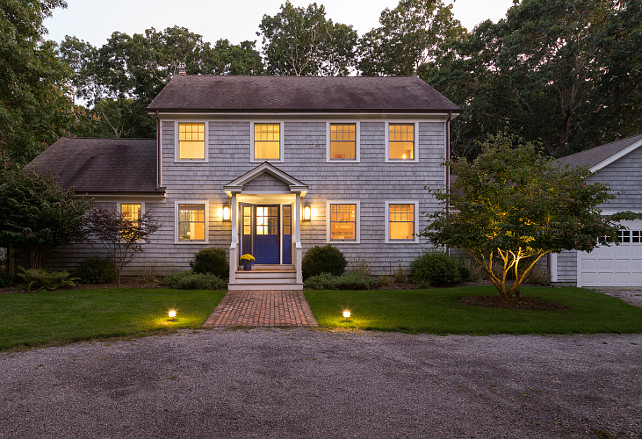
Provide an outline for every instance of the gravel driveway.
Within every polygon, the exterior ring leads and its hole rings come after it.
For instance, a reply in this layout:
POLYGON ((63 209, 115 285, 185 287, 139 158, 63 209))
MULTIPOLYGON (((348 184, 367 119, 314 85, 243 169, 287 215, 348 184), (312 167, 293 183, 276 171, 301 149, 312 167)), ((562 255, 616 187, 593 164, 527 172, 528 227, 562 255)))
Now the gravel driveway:
POLYGON ((442 336, 360 332, 333 332, 305 329, 216 330, 177 333, 129 341, 85 343, 13 353, 0 353, 0 438, 435 438, 642 438, 642 335, 555 336, 442 336))

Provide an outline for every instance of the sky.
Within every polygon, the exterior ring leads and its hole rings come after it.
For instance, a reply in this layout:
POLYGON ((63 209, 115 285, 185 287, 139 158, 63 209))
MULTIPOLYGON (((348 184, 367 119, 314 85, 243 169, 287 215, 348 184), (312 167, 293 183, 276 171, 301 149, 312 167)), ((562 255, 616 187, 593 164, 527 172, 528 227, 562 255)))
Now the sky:
MULTIPOLYGON (((67 35, 73 35, 96 46, 102 46, 114 30, 132 35, 153 27, 159 30, 178 25, 203 36, 204 40, 213 43, 222 38, 227 38, 234 45, 244 40, 257 40, 257 48, 261 43, 256 33, 263 14, 273 16, 278 13, 285 0, 237 0, 233 1, 203 0, 67 0, 68 9, 54 9, 53 16, 44 21, 45 27, 49 30, 48 39, 60 42, 67 35)), ((354 26, 360 36, 378 25, 378 20, 382 9, 396 7, 399 0, 316 0, 317 4, 325 5, 326 17, 336 22, 354 26)), ((470 31, 477 24, 487 19, 495 22, 504 17, 513 0, 454 0, 454 16, 470 31)), ((292 0, 293 5, 305 7, 315 0, 292 0)))

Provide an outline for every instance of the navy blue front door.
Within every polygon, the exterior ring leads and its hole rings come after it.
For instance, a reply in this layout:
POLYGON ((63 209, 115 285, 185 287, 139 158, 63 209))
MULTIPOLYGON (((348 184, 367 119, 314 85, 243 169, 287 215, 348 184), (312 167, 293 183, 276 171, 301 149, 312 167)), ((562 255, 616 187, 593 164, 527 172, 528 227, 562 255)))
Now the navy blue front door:
POLYGON ((280 251, 279 238, 280 234, 279 219, 279 211, 280 209, 278 205, 271 205, 267 206, 254 206, 253 249, 256 264, 280 264, 280 251))

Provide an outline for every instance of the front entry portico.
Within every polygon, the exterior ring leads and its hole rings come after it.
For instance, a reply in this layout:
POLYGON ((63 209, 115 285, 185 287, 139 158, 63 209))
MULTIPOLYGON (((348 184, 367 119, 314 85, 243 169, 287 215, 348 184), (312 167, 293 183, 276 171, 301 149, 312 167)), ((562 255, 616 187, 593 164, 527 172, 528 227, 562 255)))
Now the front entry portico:
POLYGON ((228 290, 255 289, 253 290, 302 289, 302 278, 301 267, 302 249, 300 237, 301 201, 309 187, 265 161, 249 172, 224 186, 224 190, 231 199, 232 232, 230 250, 230 273, 228 290), (252 273, 239 271, 240 265, 240 257, 244 254, 250 254, 256 258, 255 265, 262 268, 252 273))

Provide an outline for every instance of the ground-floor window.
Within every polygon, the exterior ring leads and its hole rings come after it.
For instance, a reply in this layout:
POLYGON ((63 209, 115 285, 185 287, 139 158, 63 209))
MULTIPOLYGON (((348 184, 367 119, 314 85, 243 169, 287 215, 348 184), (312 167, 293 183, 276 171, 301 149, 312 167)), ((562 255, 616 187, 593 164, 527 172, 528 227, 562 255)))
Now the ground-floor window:
POLYGON ((359 242, 359 201, 328 201, 328 241, 359 242))
MULTIPOLYGON (((120 209, 121 217, 125 220, 129 222, 135 227, 140 227, 140 222, 142 214, 142 203, 120 203, 120 209)), ((123 236, 124 231, 121 231, 121 237, 128 238, 125 236, 123 236)))
POLYGON ((206 216, 206 204, 189 203, 177 203, 177 221, 178 241, 185 242, 195 241, 206 242, 206 216))
POLYGON ((417 202, 413 202, 406 201, 400 202, 392 201, 386 203, 386 218, 387 222, 386 227, 387 231, 386 242, 397 242, 401 241, 406 242, 417 242, 417 220, 416 216, 417 210, 417 202))

